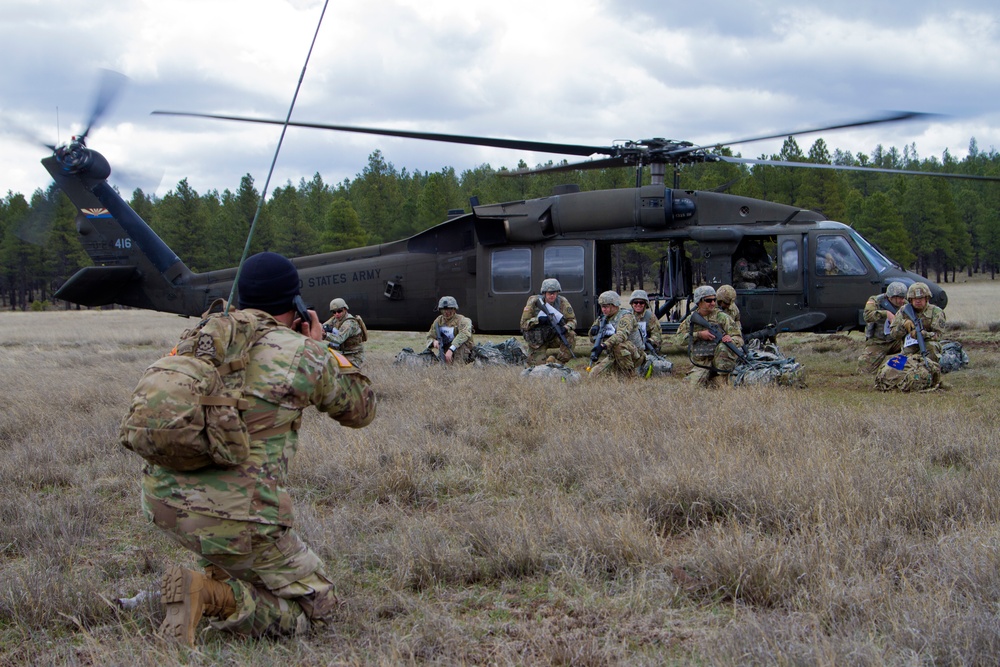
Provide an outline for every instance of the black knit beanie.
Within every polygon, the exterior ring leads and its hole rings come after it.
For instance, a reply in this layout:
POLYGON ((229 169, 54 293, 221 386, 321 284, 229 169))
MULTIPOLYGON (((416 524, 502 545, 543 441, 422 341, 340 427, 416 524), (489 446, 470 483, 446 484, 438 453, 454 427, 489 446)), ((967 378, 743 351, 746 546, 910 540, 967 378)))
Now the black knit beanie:
POLYGON ((297 269, 288 259, 279 254, 271 252, 262 252, 248 258, 242 268, 238 281, 239 304, 240 308, 255 308, 274 315, 285 313, 293 308, 292 299, 300 293, 300 284, 297 269))

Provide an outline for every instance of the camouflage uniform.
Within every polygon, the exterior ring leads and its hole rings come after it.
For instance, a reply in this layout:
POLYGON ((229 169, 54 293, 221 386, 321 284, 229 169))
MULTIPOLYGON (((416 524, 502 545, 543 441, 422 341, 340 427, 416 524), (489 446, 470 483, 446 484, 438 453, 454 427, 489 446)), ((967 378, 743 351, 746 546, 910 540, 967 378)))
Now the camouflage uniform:
POLYGON ((337 604, 333 585, 317 555, 305 544, 293 529, 292 501, 287 488, 288 465, 296 453, 298 438, 297 429, 303 409, 312 405, 347 427, 362 427, 375 417, 376 400, 368 379, 339 354, 333 353, 326 346, 278 324, 270 314, 254 309, 247 309, 261 320, 261 328, 271 328, 251 349, 244 394, 251 406, 244 414, 252 440, 248 459, 230 469, 212 466, 183 473, 147 463, 143 469, 142 506, 145 516, 179 543, 204 558, 210 576, 231 586, 238 609, 227 617, 211 622, 214 627, 252 636, 301 633, 313 622, 321 624, 337 604))
MULTIPOLYGON (((717 386, 726 384, 726 375, 736 367, 737 357, 725 344, 718 340, 707 341, 699 339, 693 336, 706 328, 692 323, 690 314, 680 324, 672 339, 674 345, 687 350, 694 366, 685 378, 686 382, 697 383, 707 386, 717 386)), ((739 348, 743 346, 743 338, 740 330, 729 315, 717 310, 704 318, 711 323, 716 324, 723 332, 731 337, 734 345, 739 348)))
POLYGON ((751 261, 746 258, 740 258, 733 266, 733 287, 737 289, 754 289, 760 287, 774 287, 774 271, 770 259, 765 257, 757 261, 751 261))
POLYGON ((447 339, 450 339, 450 347, 454 347, 453 362, 469 363, 472 359, 474 345, 472 320, 456 312, 451 318, 445 318, 443 312, 434 320, 427 334, 428 348, 437 338, 437 327, 441 327, 447 339))
POLYGON ((865 332, 866 338, 864 351, 858 358, 859 372, 868 373, 876 372, 889 356, 899 353, 902 347, 901 339, 894 339, 887 331, 888 313, 896 313, 896 309, 889 300, 887 294, 883 293, 869 297, 864 307, 863 316, 866 326, 865 332))
POLYGON ((658 319, 648 307, 643 313, 642 319, 637 321, 637 325, 642 336, 644 349, 646 341, 650 342, 652 346, 654 354, 659 354, 663 338, 662 327, 658 319))
POLYGON ((943 310, 928 302, 920 311, 912 306, 915 297, 931 297, 930 291, 924 283, 916 282, 908 288, 907 299, 910 304, 899 309, 890 330, 889 337, 902 345, 901 354, 889 357, 875 374, 875 388, 882 390, 898 389, 906 391, 936 388, 941 385, 939 360, 942 353, 940 339, 944 331, 946 320, 943 310), (915 328, 914 320, 907 312, 911 307, 922 326, 927 355, 920 353, 918 341, 913 333, 915 328))
POLYGON ((741 316, 739 308, 735 302, 734 302, 724 309, 720 306, 716 308, 718 311, 726 314, 733 320, 737 327, 737 328, 741 330, 741 316))
POLYGON ((356 366, 360 367, 365 362, 364 349, 364 341, 367 337, 357 316, 347 313, 341 321, 335 316, 330 318, 325 324, 333 327, 338 333, 325 335, 325 340, 329 343, 335 345, 337 350, 346 357, 356 366))
MULTIPOLYGON (((606 333, 601 342, 607 347, 602 357, 591 369, 590 376, 597 376, 614 371, 619 377, 636 377, 638 372, 646 362, 646 355, 644 350, 642 336, 634 315, 630 310, 620 309, 615 315, 608 317, 604 325, 606 333)), ((601 324, 600 318, 590 330, 590 341, 594 343, 601 324)))
POLYGON ((551 306, 562 315, 566 338, 569 345, 563 344, 552 323, 539 323, 538 316, 545 306, 544 295, 532 295, 527 301, 520 318, 520 329, 530 350, 527 362, 529 366, 544 364, 548 356, 548 350, 558 348, 556 359, 564 364, 570 361, 576 340, 576 319, 574 310, 568 299, 559 295, 551 306))

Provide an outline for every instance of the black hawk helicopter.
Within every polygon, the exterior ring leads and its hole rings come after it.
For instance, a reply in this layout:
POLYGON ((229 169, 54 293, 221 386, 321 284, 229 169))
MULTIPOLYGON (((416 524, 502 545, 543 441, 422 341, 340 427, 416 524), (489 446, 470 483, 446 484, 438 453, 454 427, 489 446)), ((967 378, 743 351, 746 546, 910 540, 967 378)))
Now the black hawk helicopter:
MULTIPOLYGON (((557 187, 549 197, 482 205, 474 197, 466 211, 409 238, 371 246, 293 258, 301 277, 303 298, 323 314, 328 300, 343 297, 372 329, 424 330, 441 295, 453 295, 479 332, 517 333, 522 306, 544 278, 555 277, 578 314, 578 326, 585 331, 596 315, 596 296, 613 285, 613 249, 621 243, 664 242, 669 249, 660 261, 658 292, 652 295, 660 317, 691 299, 693 270, 687 246, 697 243, 705 282, 716 285, 735 282, 744 328, 831 332, 863 327, 860 314, 867 297, 894 282, 928 281, 935 304, 945 308, 948 297, 939 286, 899 266, 848 226, 810 210, 739 196, 664 186, 665 166, 715 161, 795 167, 849 169, 934 176, 945 174, 736 158, 709 152, 723 146, 789 136, 787 132, 698 147, 690 142, 653 139, 606 146, 589 146, 295 122, 296 126, 580 156, 605 155, 600 159, 523 171, 529 173, 629 166, 637 167, 635 188, 582 192, 573 185, 557 187), (769 277, 750 284, 734 281, 734 267, 742 256, 763 253, 769 277), (641 186, 638 180, 643 166, 650 165, 653 184, 641 186)), ((105 105, 93 115, 87 130, 41 162, 77 208, 76 224, 81 244, 95 265, 77 271, 53 296, 87 307, 115 304, 193 316, 199 315, 217 298, 228 298, 236 269, 193 273, 106 181, 112 171, 105 157, 86 146, 87 134, 105 105)), ((800 134, 902 120, 922 114, 899 114, 796 132, 800 134)), ((281 125, 278 120, 182 112, 157 112, 163 114, 281 125)))

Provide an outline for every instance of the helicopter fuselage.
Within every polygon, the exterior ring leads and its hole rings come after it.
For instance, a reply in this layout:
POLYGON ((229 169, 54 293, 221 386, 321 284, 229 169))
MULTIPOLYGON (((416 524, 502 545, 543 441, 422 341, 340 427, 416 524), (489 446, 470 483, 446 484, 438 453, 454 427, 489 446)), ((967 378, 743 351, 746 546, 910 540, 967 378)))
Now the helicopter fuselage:
MULTIPOLYGON (((669 324, 698 284, 733 284, 735 263, 750 244, 764 248, 772 277, 751 287, 736 285, 745 332, 790 321, 789 330, 835 331, 860 327, 860 313, 868 296, 880 293, 891 280, 929 282, 935 304, 945 307, 947 296, 938 286, 895 265, 852 229, 812 211, 745 197, 648 185, 636 188, 582 192, 564 185, 545 198, 485 205, 471 201, 471 210, 404 240, 292 259, 299 271, 303 297, 325 319, 328 301, 339 296, 374 329, 422 330, 430 323, 441 295, 455 296, 463 313, 473 319, 477 332, 517 333, 521 308, 545 278, 556 277, 578 314, 578 328, 588 328, 596 314, 596 295, 622 282, 613 257, 624 244, 647 244, 665 248, 655 289, 648 291, 669 324)), ((113 303, 186 315, 200 315, 215 298, 228 298, 237 269, 193 273, 106 182, 106 160, 97 153, 70 170, 55 155, 42 162, 78 209, 77 227, 82 245, 94 263, 67 280, 55 296, 90 307, 113 303), (101 167, 90 173, 88 163, 101 167)))

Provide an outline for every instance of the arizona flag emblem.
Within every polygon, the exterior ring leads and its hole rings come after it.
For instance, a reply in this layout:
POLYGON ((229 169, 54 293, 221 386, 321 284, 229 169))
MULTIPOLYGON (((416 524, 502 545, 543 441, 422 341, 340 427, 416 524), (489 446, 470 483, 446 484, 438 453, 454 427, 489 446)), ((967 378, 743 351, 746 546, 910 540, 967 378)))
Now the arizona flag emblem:
POLYGON ((85 208, 80 211, 89 218, 110 218, 111 216, 106 208, 85 208))

